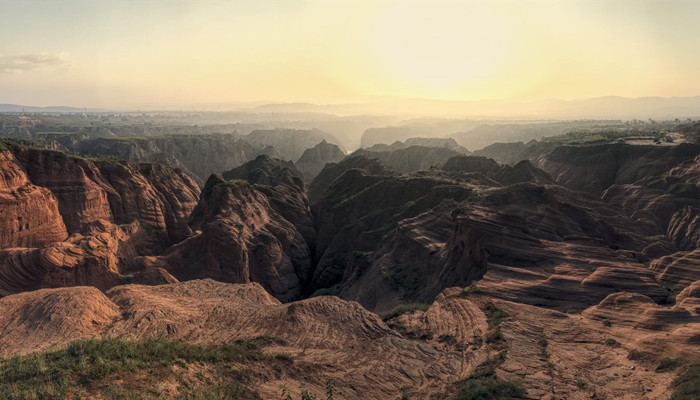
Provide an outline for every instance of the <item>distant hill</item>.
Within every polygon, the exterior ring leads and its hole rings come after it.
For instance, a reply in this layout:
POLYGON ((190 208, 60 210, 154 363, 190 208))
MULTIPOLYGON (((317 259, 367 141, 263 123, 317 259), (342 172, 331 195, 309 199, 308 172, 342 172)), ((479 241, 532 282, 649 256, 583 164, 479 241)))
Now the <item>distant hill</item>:
POLYGON ((82 108, 66 106, 51 106, 45 107, 27 106, 11 104, 0 104, 0 113, 11 113, 34 112, 68 113, 95 112, 101 112, 105 111, 104 109, 90 108, 82 108))

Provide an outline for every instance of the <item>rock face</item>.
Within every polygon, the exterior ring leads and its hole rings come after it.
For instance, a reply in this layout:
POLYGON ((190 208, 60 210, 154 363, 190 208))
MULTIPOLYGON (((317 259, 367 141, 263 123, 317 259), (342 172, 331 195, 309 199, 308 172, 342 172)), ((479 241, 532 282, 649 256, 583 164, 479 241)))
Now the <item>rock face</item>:
POLYGON ((304 151, 301 157, 296 161, 295 165, 301 172, 305 181, 310 184, 313 180, 324 167, 328 163, 336 163, 340 161, 345 157, 345 153, 337 145, 329 143, 324 140, 315 146, 304 151))
POLYGON ((157 260, 155 265, 164 267, 178 279, 185 280, 208 277, 227 282, 243 283, 255 281, 261 283, 273 296, 286 301, 300 298, 302 287, 311 267, 310 251, 299 230, 275 210, 265 193, 245 180, 226 181, 219 176, 214 175, 207 181, 198 204, 193 211, 190 225, 197 233, 184 241, 170 248, 166 254, 157 260))
POLYGON ((2 200, 7 206, 0 217, 2 254, 0 261, 0 295, 46 287, 70 286, 88 284, 104 289, 131 280, 128 271, 134 256, 156 254, 169 245, 182 240, 191 233, 187 222, 199 195, 198 186, 182 172, 158 165, 140 165, 124 162, 90 161, 53 151, 32 149, 20 146, 10 146, 1 153, 3 176, 2 200))
POLYGON ((460 228, 459 221, 453 220, 451 213, 457 202, 465 200, 470 195, 470 189, 438 177, 396 177, 389 175, 375 175, 370 171, 385 172, 377 163, 355 155, 337 165, 328 165, 312 185, 316 185, 320 178, 333 177, 332 171, 343 172, 326 190, 324 197, 314 205, 318 236, 316 255, 318 262, 312 282, 312 289, 331 288, 332 293, 339 293, 342 297, 357 300, 369 308, 379 307, 390 308, 403 299, 431 299, 447 284, 466 284, 485 272, 486 259, 479 237, 468 229, 460 228), (365 165, 364 169, 347 167, 365 165))
POLYGON ((687 160, 691 160, 700 153, 700 147, 689 144, 683 144, 673 147, 635 146, 623 144, 608 144, 591 146, 563 146, 556 148, 548 154, 540 157, 534 164, 549 173, 559 184, 573 189, 585 191, 599 195, 613 184, 630 184, 647 177, 660 175, 687 160))
POLYGON ((10 248, 0 250, 0 296, 43 288, 89 285, 105 290, 113 286, 134 281, 151 284, 160 283, 160 279, 151 273, 143 274, 135 274, 129 270, 132 265, 132 260, 140 254, 146 253, 152 244, 147 233, 135 222, 122 228, 100 219, 87 226, 83 234, 75 233, 64 241, 55 243, 39 248, 10 248))
POLYGON ((333 184, 335 180, 345 173, 351 170, 361 171, 365 175, 391 176, 397 173, 377 159, 368 159, 367 157, 350 155, 340 162, 327 164, 312 182, 309 186, 308 197, 311 203, 315 203, 326 194, 326 192, 333 184))
POLYGON ((188 232, 186 227, 187 219, 197 200, 199 193, 197 185, 182 172, 158 165, 140 165, 123 162, 92 161, 70 156, 60 152, 14 147, 13 152, 15 158, 26 172, 26 179, 35 185, 47 188, 56 199, 59 212, 69 233, 79 232, 85 224, 102 219, 123 224, 138 220, 152 228, 166 244, 182 240, 188 232))
POLYGON ((58 202, 49 189, 37 186, 31 183, 21 165, 10 150, 0 150, 0 203, 2 210, 0 214, 0 248, 41 246, 66 239, 67 231, 58 209, 58 202))

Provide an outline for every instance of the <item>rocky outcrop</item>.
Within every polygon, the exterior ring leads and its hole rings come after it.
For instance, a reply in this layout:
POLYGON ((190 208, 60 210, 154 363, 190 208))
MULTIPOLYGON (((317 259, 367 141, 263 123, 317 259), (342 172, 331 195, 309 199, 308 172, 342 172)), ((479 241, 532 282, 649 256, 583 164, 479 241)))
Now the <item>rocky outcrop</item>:
MULTIPOLYGON (((354 170, 366 176, 391 176, 397 173, 378 160, 360 156, 350 155, 338 163, 328 163, 311 183, 308 190, 308 198, 312 204, 316 203, 324 196, 335 180, 350 170, 354 170)), ((355 190, 353 187, 347 190, 355 190)))
MULTIPOLYGON (((116 285, 130 282, 129 269, 134 258, 144 253, 151 244, 149 237, 136 222, 121 228, 101 219, 86 227, 84 234, 75 233, 65 241, 53 243, 42 248, 10 248, 0 250, 0 296, 43 288, 89 285, 104 290, 116 285)), ((145 274, 140 282, 152 284, 157 281, 149 279, 145 274)))
POLYGON ((614 184, 630 184, 647 177, 662 175, 673 167, 692 159, 700 153, 700 147, 689 144, 682 144, 672 147, 637 146, 622 144, 607 144, 591 146, 561 146, 536 160, 535 165, 549 173, 557 183, 575 190, 585 191, 598 195, 602 194, 607 188, 614 184))
POLYGON ((311 183, 314 179, 328 163, 335 163, 339 162, 345 157, 345 153, 337 145, 329 143, 324 140, 315 146, 304 151, 301 157, 295 163, 296 166, 302 174, 306 183, 311 183))
POLYGON ((127 223, 137 220, 162 239, 165 245, 179 242, 191 234, 190 230, 187 224, 190 214, 197 203, 199 195, 199 189, 194 181, 182 172, 156 164, 136 164, 116 162, 95 162, 104 178, 113 190, 109 192, 108 197, 109 204, 114 221, 118 223, 127 223))
POLYGON ((15 159, 26 180, 34 185, 48 189, 53 196, 68 233, 80 232, 87 224, 100 220, 109 220, 118 224, 127 224, 137 220, 150 228, 161 240, 164 246, 181 240, 190 233, 187 224, 187 220, 198 199, 199 189, 195 183, 182 172, 165 166, 150 164, 136 164, 120 161, 92 161, 58 152, 16 146, 11 149, 15 159))
POLYGON ((383 151, 377 151, 361 149, 352 154, 372 159, 377 159, 394 170, 400 173, 406 173, 424 170, 441 165, 450 158, 461 154, 461 152, 443 147, 430 147, 413 145, 408 147, 383 151))
POLYGON ((269 199, 257 186, 241 180, 227 181, 214 174, 207 182, 200 199, 191 216, 190 227, 198 233, 169 249, 165 255, 155 260, 144 259, 145 264, 165 268, 181 281, 206 277, 233 283, 260 282, 273 296, 286 301, 300 298, 302 291, 302 286, 310 272, 311 264, 310 253, 302 235, 293 224, 281 216, 270 203, 269 199))
POLYGON ((62 152, 43 150, 39 150, 23 147, 15 147, 14 152, 16 157, 26 171, 27 178, 36 185, 44 187, 50 190, 58 201, 59 210, 69 233, 78 232, 84 224, 100 219, 110 219, 111 215, 109 203, 107 198, 109 192, 115 193, 114 189, 104 182, 102 175, 95 164, 87 160, 69 156, 62 152))
POLYGON ((687 286, 696 281, 700 273, 700 248, 689 252, 678 252, 653 260, 650 265, 650 269, 656 276, 658 280, 674 290, 679 290, 687 286))
POLYGON ((0 218, 0 244, 3 249, 0 258, 0 296, 39 288, 83 285, 92 285, 105 290, 110 287, 130 281, 147 283, 170 280, 167 276, 132 270, 133 261, 137 256, 159 254, 169 245, 182 240, 192 233, 187 222, 200 192, 196 184, 183 173, 161 165, 133 164, 127 162, 91 161, 57 152, 17 146, 11 146, 0 153, 3 175, 0 202, 7 206, 0 218))
POLYGON ((31 183, 22 166, 11 151, 4 149, 0 149, 0 205, 2 209, 0 216, 0 248, 13 247, 26 247, 41 246, 65 239, 68 234, 58 208, 58 202, 52 192, 46 188, 37 186, 31 183))
POLYGON ((451 150, 463 154, 470 154, 470 151, 464 147, 459 145, 454 139, 450 138, 412 137, 414 138, 409 138, 404 141, 397 141, 391 144, 377 144, 364 148, 364 150, 372 152, 392 152, 392 151, 405 149, 414 146, 429 148, 441 148, 451 150))

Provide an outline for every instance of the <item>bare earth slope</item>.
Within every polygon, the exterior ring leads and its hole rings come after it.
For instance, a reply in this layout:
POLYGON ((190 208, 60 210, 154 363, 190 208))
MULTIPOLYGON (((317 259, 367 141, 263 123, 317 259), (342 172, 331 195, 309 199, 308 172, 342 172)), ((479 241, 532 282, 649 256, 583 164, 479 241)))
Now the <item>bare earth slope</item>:
POLYGON ((498 343, 489 342, 486 337, 493 328, 484 308, 490 298, 482 294, 462 295, 459 289, 445 290, 427 311, 404 314, 386 324, 356 303, 324 296, 283 305, 256 284, 234 285, 205 279, 162 286, 127 285, 115 287, 104 293, 89 287, 46 289, 0 298, 0 348, 5 356, 62 347, 74 338, 121 336, 134 339, 158 336, 195 343, 230 343, 237 339, 265 338, 271 344, 264 351, 289 354, 293 363, 275 376, 255 376, 249 386, 264 398, 278 398, 280 383, 295 388, 301 382, 314 392, 322 392, 325 379, 332 377, 337 385, 336 395, 342 399, 395 399, 404 395, 412 399, 447 398, 457 382, 469 376, 490 357, 504 351, 508 357, 497 367, 497 374, 504 379, 520 378, 529 398, 549 398, 588 399, 592 396, 628 399, 664 399, 668 394, 668 386, 673 374, 645 370, 646 361, 627 360, 628 349, 643 349, 689 360, 700 355, 687 349, 699 332, 700 322, 681 306, 664 311, 643 296, 619 293, 579 315, 569 315, 541 308, 503 301, 494 302, 509 314, 500 325, 505 341, 498 343), (616 348, 605 344, 609 338, 617 339, 616 348), (687 316, 684 320, 674 319, 674 314, 687 316), (611 328, 602 323, 607 320, 614 322, 611 328), (630 313, 628 307, 644 311, 630 313))

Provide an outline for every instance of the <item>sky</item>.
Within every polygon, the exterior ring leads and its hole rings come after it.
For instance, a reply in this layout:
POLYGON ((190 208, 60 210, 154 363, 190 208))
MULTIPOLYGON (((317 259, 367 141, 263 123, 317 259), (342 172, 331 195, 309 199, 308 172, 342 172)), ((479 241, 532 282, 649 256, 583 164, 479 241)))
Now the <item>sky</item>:
POLYGON ((525 101, 551 98, 576 99, 613 95, 627 97, 700 95, 700 1, 591 0, 515 1, 281 0, 205 1, 1 0, 0 5, 0 103, 43 106, 110 107, 162 106, 246 102, 299 102, 332 103, 359 102, 388 97, 457 100, 502 100, 525 101))

